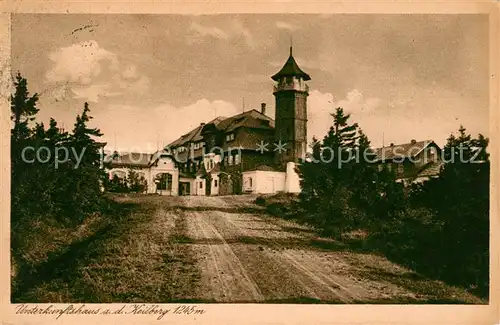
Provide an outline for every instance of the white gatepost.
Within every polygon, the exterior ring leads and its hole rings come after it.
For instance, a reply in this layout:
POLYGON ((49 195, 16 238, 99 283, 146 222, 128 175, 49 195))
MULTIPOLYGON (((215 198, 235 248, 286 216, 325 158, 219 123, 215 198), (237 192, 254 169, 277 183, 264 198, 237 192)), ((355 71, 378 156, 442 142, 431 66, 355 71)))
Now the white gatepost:
POLYGON ((295 170, 295 163, 293 162, 288 162, 286 165, 286 172, 285 187, 285 191, 289 193, 300 193, 301 190, 300 185, 300 180, 299 176, 295 170))

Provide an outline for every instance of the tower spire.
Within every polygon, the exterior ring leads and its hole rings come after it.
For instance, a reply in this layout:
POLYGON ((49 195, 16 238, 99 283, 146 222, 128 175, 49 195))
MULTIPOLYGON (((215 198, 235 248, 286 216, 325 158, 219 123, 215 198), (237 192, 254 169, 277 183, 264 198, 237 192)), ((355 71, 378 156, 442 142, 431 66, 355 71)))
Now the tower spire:
POLYGON ((290 37, 290 58, 292 55, 293 42, 293 38, 291 35, 290 37))

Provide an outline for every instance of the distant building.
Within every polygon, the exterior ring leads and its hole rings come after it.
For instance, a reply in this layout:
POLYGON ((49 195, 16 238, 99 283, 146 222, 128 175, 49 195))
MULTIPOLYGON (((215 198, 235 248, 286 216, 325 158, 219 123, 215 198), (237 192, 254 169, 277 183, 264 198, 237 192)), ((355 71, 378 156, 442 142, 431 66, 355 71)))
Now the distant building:
POLYGON ((221 117, 202 123, 194 129, 186 133, 155 154, 129 153, 125 155, 108 156, 107 160, 111 165, 110 176, 126 177, 128 169, 138 169, 148 182, 148 193, 159 193, 169 195, 223 195, 245 193, 275 193, 279 191, 292 192, 300 192, 299 178, 295 170, 295 164, 305 158, 307 145, 307 100, 309 89, 306 82, 311 79, 309 75, 300 69, 294 58, 290 46, 290 55, 281 70, 271 77, 274 82, 273 93, 275 97, 275 120, 266 115, 266 104, 262 102, 260 110, 253 109, 227 118, 221 117))
POLYGON ((390 144, 390 146, 374 149, 376 157, 375 161, 380 172, 384 167, 395 173, 397 180, 406 184, 416 182, 423 182, 433 177, 437 177, 441 168, 444 163, 441 158, 441 150, 437 144, 431 140, 420 141, 410 140, 412 142, 398 145, 390 144))

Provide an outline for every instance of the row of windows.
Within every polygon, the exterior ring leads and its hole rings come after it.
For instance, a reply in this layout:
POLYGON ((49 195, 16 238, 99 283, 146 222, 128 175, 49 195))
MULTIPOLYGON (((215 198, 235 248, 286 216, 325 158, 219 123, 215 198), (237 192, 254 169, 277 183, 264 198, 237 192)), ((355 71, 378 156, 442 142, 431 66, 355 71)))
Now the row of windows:
MULTIPOLYGON (((185 172, 195 172, 201 165, 202 161, 200 160, 201 161, 196 161, 188 163, 181 165, 181 170, 185 172)), ((225 156, 224 161, 225 165, 237 165, 241 163, 241 158, 240 154, 236 154, 236 155, 225 156)), ((211 159, 206 162, 206 170, 210 170, 214 168, 216 164, 214 160, 211 159)))
MULTIPOLYGON (((205 142, 197 142, 192 144, 193 149, 196 150, 203 148, 205 146, 205 142)), ((174 149, 174 153, 181 153, 186 151, 189 146, 189 144, 186 148, 186 146, 179 147, 174 149)))
POLYGON ((237 165, 241 163, 241 159, 240 154, 235 154, 237 155, 231 156, 233 155, 225 156, 224 161, 225 165, 237 165))
POLYGON ((195 150, 202 148, 205 146, 205 142, 195 142, 193 146, 195 150))
MULTIPOLYGON (((396 163, 397 173, 400 174, 404 172, 404 165, 401 163, 397 164, 396 163)), ((389 163, 387 165, 386 163, 387 169, 388 171, 392 172, 393 168, 393 164, 389 163)), ((378 167, 379 172, 383 170, 383 168, 384 164, 379 164, 378 167)))
MULTIPOLYGON (((206 143, 202 141, 203 142, 197 142, 192 144, 193 149, 196 150, 200 149, 204 147, 205 147, 206 143)), ((174 149, 174 153, 181 153, 186 151, 189 146, 188 144, 187 146, 185 146, 179 147, 174 149)), ((233 133, 231 133, 226 135, 226 142, 233 141, 235 138, 235 134, 233 133)))

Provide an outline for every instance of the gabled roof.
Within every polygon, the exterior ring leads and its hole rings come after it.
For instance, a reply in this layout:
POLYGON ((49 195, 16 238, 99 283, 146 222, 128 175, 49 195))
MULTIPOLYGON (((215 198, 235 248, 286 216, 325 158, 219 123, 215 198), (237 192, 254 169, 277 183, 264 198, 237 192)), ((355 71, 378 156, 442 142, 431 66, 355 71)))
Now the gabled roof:
MULTIPOLYGON (((176 147, 184 145, 186 143, 190 142, 194 142, 203 140, 201 133, 202 130, 205 125, 205 123, 201 123, 199 126, 185 134, 180 137, 169 144, 168 147, 176 147)), ((207 124, 212 123, 217 124, 222 120, 226 118, 224 117, 218 117, 213 120, 207 123, 207 124)))
POLYGON ((226 132, 230 132, 240 127, 271 129, 274 127, 274 121, 269 117, 256 110, 253 109, 228 118, 227 118, 219 122, 216 126, 220 131, 226 132))
POLYGON ((110 163, 114 167, 149 167, 162 157, 167 157, 174 158, 169 151, 165 150, 159 150, 153 153, 143 153, 137 152, 120 154, 119 152, 115 151, 108 154, 104 159, 105 163, 110 163))
POLYGON ((309 75, 302 70, 300 68, 293 57, 292 52, 292 47, 290 47, 290 55, 288 59, 280 71, 271 77, 273 80, 278 81, 283 77, 290 76, 295 76, 303 78, 306 81, 311 79, 309 75))
POLYGON ((411 158, 416 156, 423 150, 431 145, 438 147, 433 140, 426 140, 422 141, 416 141, 408 143, 383 147, 374 149, 374 152, 377 157, 376 160, 379 161, 387 160, 391 160, 395 158, 411 158))
POLYGON ((274 120, 258 111, 254 109, 227 118, 225 117, 219 117, 205 124, 204 123, 174 141, 167 146, 173 148, 185 145, 190 142, 200 141, 204 138, 202 136, 203 128, 206 126, 213 125, 219 131, 224 133, 231 132, 238 128, 243 127, 257 129, 272 130, 274 127, 274 120))

